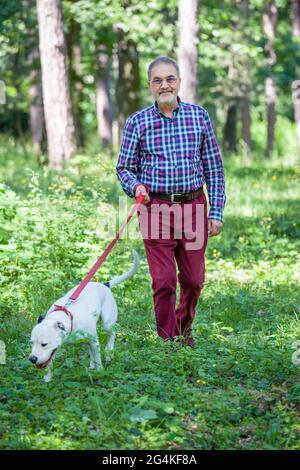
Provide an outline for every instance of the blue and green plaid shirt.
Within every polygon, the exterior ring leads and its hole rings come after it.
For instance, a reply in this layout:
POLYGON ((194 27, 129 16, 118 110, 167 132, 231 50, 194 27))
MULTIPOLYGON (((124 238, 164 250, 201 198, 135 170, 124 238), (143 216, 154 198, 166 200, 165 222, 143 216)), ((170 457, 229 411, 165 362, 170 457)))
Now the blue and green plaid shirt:
POLYGON ((178 98, 178 106, 173 112, 172 118, 167 117, 159 111, 156 103, 132 114, 126 121, 116 171, 124 192, 132 197, 136 186, 142 182, 151 192, 171 194, 195 191, 206 183, 210 206, 209 219, 222 221, 224 208, 226 200, 223 165, 211 121, 207 112, 204 108, 198 105, 185 103, 178 98))

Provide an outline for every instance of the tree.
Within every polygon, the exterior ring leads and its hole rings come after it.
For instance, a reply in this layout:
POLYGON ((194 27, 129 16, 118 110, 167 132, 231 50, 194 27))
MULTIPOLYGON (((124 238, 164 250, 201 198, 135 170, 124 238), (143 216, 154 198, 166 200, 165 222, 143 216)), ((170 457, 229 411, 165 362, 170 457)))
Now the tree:
MULTIPOLYGON (((251 121, 250 102, 250 93, 251 81, 249 80, 250 72, 250 61, 246 55, 243 62, 243 76, 245 76, 245 80, 242 89, 242 95, 240 104, 241 112, 242 134, 242 141, 246 147, 246 151, 248 158, 251 158, 252 152, 251 121)), ((241 7, 244 18, 244 22, 248 27, 250 17, 249 8, 249 0, 240 0, 241 7)))
MULTIPOLYGON (((291 13, 290 15, 291 19, 293 36, 299 40, 300 36, 300 4, 299 0, 292 0, 291 5, 291 13)), ((298 144, 300 149, 300 93, 299 89, 300 82, 296 81, 294 86, 293 93, 294 113, 296 125, 298 144)))
POLYGON ((68 65, 70 89, 76 136, 76 141, 77 145, 82 147, 84 144, 84 138, 83 115, 81 107, 83 99, 82 65, 80 37, 80 24, 76 22, 73 16, 71 16, 68 26, 68 31, 66 37, 66 43, 68 55, 68 65))
POLYGON ((118 73, 116 95, 116 105, 118 112, 118 129, 119 141, 121 141, 124 124, 127 117, 139 109, 140 105, 139 98, 140 82, 139 59, 138 49, 135 43, 121 27, 118 31, 117 55, 118 59, 118 73))
POLYGON ((224 101, 224 107, 225 123, 223 129, 223 140, 222 145, 224 149, 233 152, 237 152, 237 129, 239 110, 241 107, 242 127, 242 139, 247 148, 247 155, 250 156, 251 148, 250 121, 250 103, 249 92, 251 84, 248 72, 249 65, 247 56, 239 45, 238 49, 233 46, 227 58, 226 64, 228 68, 228 73, 223 81, 222 90, 224 101))
POLYGON ((178 63, 182 78, 180 94, 183 100, 193 103, 197 103, 198 79, 197 81, 198 55, 199 16, 199 0, 179 0, 178 17, 179 38, 178 49, 178 63))
POLYGON ((269 157, 274 147, 276 113, 275 109, 276 99, 276 92, 275 81, 272 75, 272 69, 276 63, 276 56, 274 48, 274 43, 277 20, 277 7, 275 1, 266 2, 263 15, 263 28, 266 40, 265 49, 267 56, 267 61, 269 72, 269 76, 266 77, 265 82, 265 92, 267 107, 267 139, 265 151, 265 156, 269 157))
POLYGON ((223 136, 222 147, 232 153, 236 152, 237 148, 237 105, 236 101, 229 102, 228 99, 225 106, 225 123, 223 129, 223 136))
POLYGON ((291 0, 291 9, 290 14, 292 26, 292 31, 294 36, 296 37, 300 37, 300 4, 299 0, 291 0))
POLYGON ((106 147, 112 144, 112 110, 110 92, 110 85, 111 65, 112 61, 111 52, 106 46, 99 44, 96 50, 96 62, 97 66, 96 87, 96 101, 97 119, 98 133, 102 147, 106 147))
MULTIPOLYGON (((34 150, 37 154, 41 154, 44 125, 43 103, 42 94, 41 72, 40 69, 40 59, 38 43, 38 32, 36 24, 33 24, 32 18, 35 8, 35 0, 24 0, 25 7, 28 15, 28 25, 27 23, 29 55, 28 53, 29 79, 29 110, 30 126, 34 150)), ((36 18, 34 14, 34 22, 36 18)))
POLYGON ((66 50, 63 23, 62 9, 60 0, 37 0, 37 7, 39 28, 40 48, 42 75, 44 109, 47 135, 49 158, 50 166, 55 169, 61 169, 64 165, 65 161, 69 160, 76 151, 76 140, 74 120, 72 112, 66 61, 66 50))

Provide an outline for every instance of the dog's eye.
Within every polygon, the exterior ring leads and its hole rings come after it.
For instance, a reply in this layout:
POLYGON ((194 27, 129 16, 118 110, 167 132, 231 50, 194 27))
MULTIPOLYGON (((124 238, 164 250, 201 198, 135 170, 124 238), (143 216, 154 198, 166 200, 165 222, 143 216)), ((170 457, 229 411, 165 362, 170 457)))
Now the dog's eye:
POLYGON ((41 345, 42 347, 46 347, 48 343, 42 343, 41 345))

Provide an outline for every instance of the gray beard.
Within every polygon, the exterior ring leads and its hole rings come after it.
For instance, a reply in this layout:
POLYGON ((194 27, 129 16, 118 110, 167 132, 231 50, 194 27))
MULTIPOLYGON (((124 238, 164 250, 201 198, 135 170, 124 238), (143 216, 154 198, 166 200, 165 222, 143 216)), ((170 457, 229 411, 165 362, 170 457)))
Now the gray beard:
POLYGON ((171 105, 177 103, 177 97, 172 94, 169 95, 167 99, 165 98, 163 98, 163 100, 161 100, 159 95, 157 102, 162 105, 171 105))

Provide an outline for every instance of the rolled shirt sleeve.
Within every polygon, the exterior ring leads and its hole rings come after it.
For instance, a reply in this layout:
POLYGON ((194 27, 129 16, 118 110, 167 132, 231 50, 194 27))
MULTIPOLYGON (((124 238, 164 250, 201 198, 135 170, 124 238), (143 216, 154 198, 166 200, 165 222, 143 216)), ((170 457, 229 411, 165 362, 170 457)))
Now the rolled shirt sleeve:
POLYGON ((121 184, 123 190, 128 196, 133 197, 135 189, 139 182, 137 178, 137 173, 139 161, 139 141, 138 137, 137 132, 131 119, 129 117, 125 123, 124 130, 120 150, 118 161, 116 166, 116 170, 117 176, 121 184))
POLYGON ((205 110, 205 133, 202 147, 201 156, 203 168, 208 195, 209 196, 210 210, 208 218, 223 222, 223 211, 225 206, 226 200, 225 190, 224 171, 221 157, 214 131, 210 118, 207 112, 205 110))

